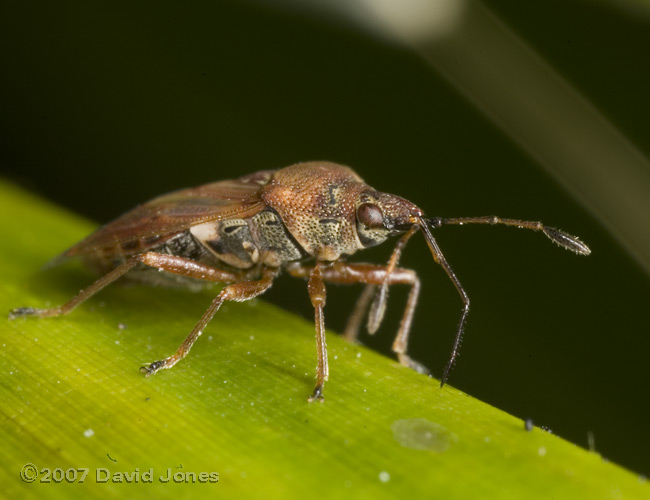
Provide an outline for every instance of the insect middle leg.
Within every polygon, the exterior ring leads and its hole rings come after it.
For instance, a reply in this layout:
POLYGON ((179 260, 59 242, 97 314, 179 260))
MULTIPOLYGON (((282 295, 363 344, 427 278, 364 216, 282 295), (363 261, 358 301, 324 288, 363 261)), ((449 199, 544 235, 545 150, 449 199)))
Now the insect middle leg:
POLYGON ((170 368, 187 355, 194 343, 202 333, 204 329, 225 301, 233 301, 240 302, 249 300, 263 293, 270 288, 274 279, 278 273, 278 269, 268 268, 264 268, 262 272, 262 279, 254 281, 244 281, 237 283, 231 284, 223 288, 205 312, 184 341, 173 355, 166 358, 141 367, 141 371, 148 377, 160 370, 170 368))

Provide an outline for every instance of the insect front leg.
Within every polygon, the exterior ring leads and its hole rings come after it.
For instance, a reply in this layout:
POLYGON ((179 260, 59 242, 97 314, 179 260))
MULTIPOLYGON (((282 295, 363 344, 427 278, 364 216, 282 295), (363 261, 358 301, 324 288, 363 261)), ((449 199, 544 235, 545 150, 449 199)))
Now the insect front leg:
POLYGON ((230 283, 241 279, 237 274, 217 269, 186 258, 152 252, 148 252, 131 257, 111 271, 80 292, 68 302, 60 306, 48 309, 40 309, 28 307, 13 309, 9 314, 9 319, 15 319, 22 316, 50 317, 63 315, 67 314, 108 285, 120 278, 138 265, 142 264, 175 274, 209 281, 230 283))
POLYGON ((264 268, 261 279, 254 281, 245 281, 229 285, 222 289, 205 312, 184 341, 173 355, 166 358, 141 367, 141 371, 148 377, 154 374, 161 369, 169 369, 186 356, 194 343, 202 333, 207 325, 225 301, 232 301, 241 302, 249 300, 267 291, 271 286, 274 279, 278 273, 278 269, 268 268, 264 268))
POLYGON ((381 284, 378 289, 374 299, 370 307, 368 318, 367 326, 369 334, 374 334, 379 328, 384 316, 386 306, 391 275, 396 268, 404 248, 408 241, 419 228, 417 225, 413 225, 398 241, 392 253, 388 263, 385 267, 385 273, 381 284))
POLYGON ((358 337, 362 321, 369 306, 371 301, 375 295, 377 287, 376 285, 370 284, 366 285, 355 306, 348 320, 343 333, 343 337, 350 342, 355 342, 358 337))
POLYGON ((326 282, 345 284, 364 283, 369 287, 403 284, 410 286, 410 290, 402 319, 395 339, 391 349, 396 353, 400 363, 423 374, 429 373, 426 367, 412 359, 407 353, 408 347, 408 340, 413 317, 417 303, 420 289, 420 281, 416 273, 412 269, 394 268, 390 269, 386 266, 368 264, 346 263, 340 262, 331 268, 326 269, 323 277, 326 282))

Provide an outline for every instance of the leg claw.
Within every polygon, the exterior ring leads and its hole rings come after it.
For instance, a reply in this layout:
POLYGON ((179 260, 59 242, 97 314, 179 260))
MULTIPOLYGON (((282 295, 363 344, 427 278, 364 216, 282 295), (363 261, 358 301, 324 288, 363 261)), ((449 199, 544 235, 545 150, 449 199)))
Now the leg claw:
POLYGON ((28 307, 23 307, 19 308, 12 309, 9 313, 9 319, 12 320, 25 316, 37 315, 41 310, 36 308, 28 307))
POLYGON ((430 370, 420 363, 414 360, 405 354, 398 354, 398 358, 401 364, 406 366, 412 369, 421 374, 430 375, 430 370))
POLYGON ((163 368, 165 368, 165 360, 159 360, 161 361, 156 361, 149 364, 145 365, 140 368, 140 371, 145 374, 146 377, 149 377, 153 375, 158 371, 163 368))
POLYGON ((308 402, 312 402, 316 401, 320 402, 324 402, 323 390, 323 386, 319 383, 315 388, 312 394, 308 399, 308 402))

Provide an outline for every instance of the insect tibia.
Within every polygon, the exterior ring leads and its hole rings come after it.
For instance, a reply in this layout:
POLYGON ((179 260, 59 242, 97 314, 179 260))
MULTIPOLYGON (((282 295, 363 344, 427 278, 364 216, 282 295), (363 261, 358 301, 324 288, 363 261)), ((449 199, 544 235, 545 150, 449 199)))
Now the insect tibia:
POLYGON ((589 255, 591 252, 590 248, 578 238, 555 228, 545 227, 543 229, 544 234, 557 244, 568 250, 580 255, 589 255))
POLYGON ((386 301, 388 293, 387 287, 380 287, 370 307, 370 310, 368 315, 367 328, 369 334, 374 335, 379 328, 383 320, 386 307, 386 301))

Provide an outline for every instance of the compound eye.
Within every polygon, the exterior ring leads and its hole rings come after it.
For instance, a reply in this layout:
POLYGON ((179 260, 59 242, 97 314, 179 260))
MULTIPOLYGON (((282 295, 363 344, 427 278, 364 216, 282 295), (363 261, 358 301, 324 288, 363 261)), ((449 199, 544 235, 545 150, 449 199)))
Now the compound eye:
POLYGON ((364 225, 369 228, 383 228, 383 214, 380 208, 376 205, 369 203, 363 203, 358 207, 357 211, 357 215, 358 221, 364 225))

